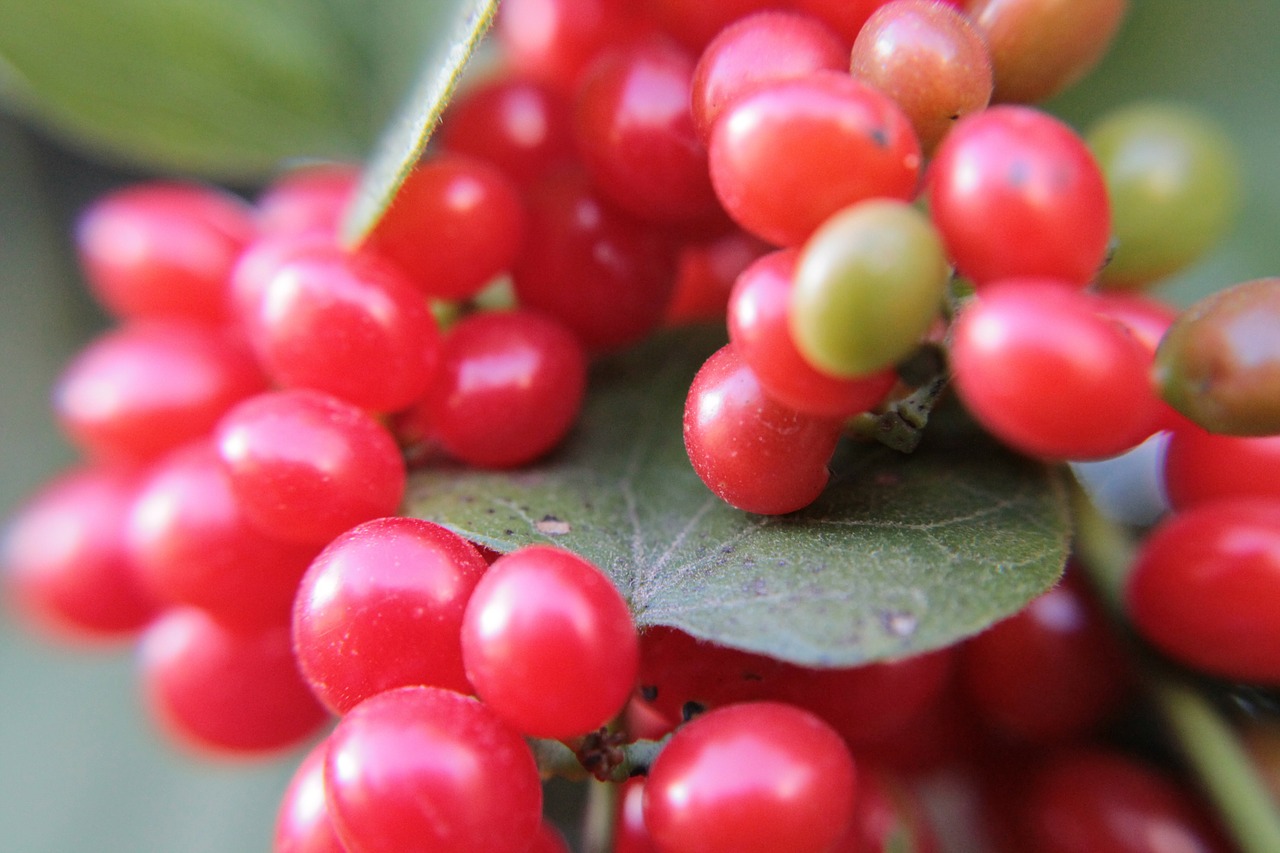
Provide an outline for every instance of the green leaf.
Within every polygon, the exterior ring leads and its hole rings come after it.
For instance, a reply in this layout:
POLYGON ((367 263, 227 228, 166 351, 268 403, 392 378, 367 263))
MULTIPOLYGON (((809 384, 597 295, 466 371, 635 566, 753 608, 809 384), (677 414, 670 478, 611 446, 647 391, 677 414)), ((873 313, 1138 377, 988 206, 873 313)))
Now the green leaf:
POLYGON ((287 160, 303 158, 362 160, 396 104, 402 100, 423 52, 442 58, 454 47, 453 17, 494 3, 458 0, 425 3, 409 0, 216 0, 0 0, 0 94, 9 104, 82 146, 136 166, 234 180, 257 180, 287 160))
POLYGON ((833 482, 816 505, 786 517, 755 516, 732 509, 710 494, 688 464, 680 434, 683 403, 692 375, 719 342, 719 335, 702 330, 664 335, 628 353, 597 364, 583 419, 564 447, 542 465, 515 472, 481 472, 442 467, 416 473, 408 500, 409 513, 444 523, 472 540, 503 552, 531 543, 550 543, 578 552, 602 566, 627 597, 639 626, 668 625, 711 641, 807 665, 846 666, 932 649, 971 634, 1016 611, 1057 579, 1065 563, 1069 529, 1065 493, 1055 471, 1004 452, 951 411, 938 412, 918 452, 906 457, 879 445, 849 443, 836 457, 833 482))
POLYGON ((425 53, 413 90, 395 118, 383 133, 376 149, 364 172, 355 203, 344 224, 344 239, 349 244, 358 244, 373 228, 391 203, 406 177, 426 147, 427 142, 460 78, 463 69, 491 24, 497 8, 497 0, 461 0, 456 2, 453 18, 425 53))

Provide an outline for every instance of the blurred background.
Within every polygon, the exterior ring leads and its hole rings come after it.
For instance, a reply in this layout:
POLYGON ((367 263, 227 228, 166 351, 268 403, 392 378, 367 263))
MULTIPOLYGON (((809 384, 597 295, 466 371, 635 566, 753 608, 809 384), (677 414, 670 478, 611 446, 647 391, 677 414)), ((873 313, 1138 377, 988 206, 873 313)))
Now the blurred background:
MULTIPOLYGON (((235 853, 268 849, 276 803, 301 753, 266 763, 214 764, 188 757, 161 741, 146 720, 135 690, 130 649, 70 650, 28 633, 14 613, 0 602, 0 850, 18 853, 171 853, 235 853)), ((84 293, 71 249, 70 232, 79 208, 108 188, 155 174, 135 164, 113 162, 14 114, 0 114, 0 514, 7 516, 42 482, 75 459, 54 426, 48 408, 49 389, 68 358, 108 322, 84 293)), ((1280 273, 1280 51, 1280 4, 1270 0, 1136 0, 1113 52, 1085 82, 1049 107, 1081 128, 1114 105, 1147 98, 1175 99, 1198 105, 1228 128, 1241 153, 1247 193, 1237 226, 1218 252, 1157 291, 1181 303, 1233 282, 1280 273)), ((0 32, 4 30, 29 0, 0 1, 0 32)), ((252 194, 254 180, 240 177, 236 189, 252 194)), ((70 50, 58 61, 77 62, 70 50)), ((403 80, 403 67, 387 79, 403 80)), ((353 146, 368 135, 352 133, 353 146)))

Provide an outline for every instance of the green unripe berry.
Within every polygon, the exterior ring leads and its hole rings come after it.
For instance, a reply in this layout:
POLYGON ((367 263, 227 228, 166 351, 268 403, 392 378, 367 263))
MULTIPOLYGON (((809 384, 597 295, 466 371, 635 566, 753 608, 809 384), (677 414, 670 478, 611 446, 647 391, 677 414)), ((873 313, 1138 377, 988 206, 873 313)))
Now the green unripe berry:
POLYGON ((1104 174, 1111 203, 1116 252, 1101 274, 1101 284, 1113 288, 1141 288, 1196 261, 1222 237, 1231 223, 1239 203, 1240 179, 1235 151, 1224 131, 1214 121, 1189 107, 1165 103, 1144 103, 1117 110, 1098 122, 1086 137, 1104 174))
POLYGON ((791 335, 802 356, 817 369, 840 378, 865 374, 891 366, 910 354, 940 312, 950 274, 940 237, 925 215, 908 203, 884 198, 858 203, 835 214, 820 226, 802 247, 797 263, 789 316, 791 335))
POLYGON ((1155 379, 1165 400, 1178 411, 1211 432, 1245 436, 1280 434, 1280 278, 1266 278, 1239 284, 1204 298, 1185 311, 1166 332, 1155 355, 1155 379))

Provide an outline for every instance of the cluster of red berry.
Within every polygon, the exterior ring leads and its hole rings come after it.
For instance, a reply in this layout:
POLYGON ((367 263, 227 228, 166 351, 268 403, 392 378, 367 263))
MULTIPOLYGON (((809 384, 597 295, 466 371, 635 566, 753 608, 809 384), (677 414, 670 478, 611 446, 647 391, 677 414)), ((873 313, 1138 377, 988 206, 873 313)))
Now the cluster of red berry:
MULTIPOLYGON (((730 343, 709 359, 690 387, 683 428, 691 463, 712 492, 746 512, 787 514, 815 500, 849 420, 914 393, 897 368, 923 347, 946 352, 957 398, 988 431, 1018 451, 1050 461, 1108 458, 1172 429, 1165 473, 1177 515, 1146 541, 1128 591, 1134 623, 1177 659, 1230 679, 1280 682, 1280 636, 1271 612, 1280 562, 1277 282, 1248 284, 1185 315, 1133 291, 1192 261, 1222 229, 1232 206, 1230 160, 1211 125, 1176 108, 1140 109, 1101 123, 1087 141, 1032 103, 1069 86, 1097 61, 1124 15, 1124 0, 842 0, 647 0, 505 0, 498 24, 504 72, 450 104, 434 151, 413 169, 391 207, 357 250, 337 238, 357 177, 348 166, 307 167, 277 180, 252 207, 206 187, 168 183, 127 188, 102 200, 83 217, 77 243, 93 293, 121 322, 69 366, 54 395, 58 421, 90 461, 46 488, 14 519, 5 548, 10 594, 41 622, 79 635, 141 637, 142 678, 149 703, 167 730, 203 751, 256 755, 294 746, 341 718, 300 767, 279 814, 277 853, 442 850, 529 853, 567 849, 543 817, 540 766, 525 738, 561 741, 602 780, 635 771, 618 804, 616 851, 679 853, 937 850, 937 842, 909 792, 873 766, 910 773, 988 749, 1080 743, 1124 708, 1132 688, 1117 639, 1076 573, 1021 613, 956 648, 848 670, 811 670, 656 629, 638 635, 624 599, 597 568, 567 551, 537 546, 498 556, 433 523, 397 516, 407 483, 405 457, 504 469, 537 460, 570 432, 582 404, 589 358, 639 341, 664 324, 727 318, 730 343), (662 740, 657 756, 630 747, 639 738, 662 740)), ((1079 746, 1015 758, 990 782, 992 843, 1012 851, 1163 850, 1125 845, 1153 826, 1187 850, 1229 849, 1180 783, 1111 750, 1079 746)))

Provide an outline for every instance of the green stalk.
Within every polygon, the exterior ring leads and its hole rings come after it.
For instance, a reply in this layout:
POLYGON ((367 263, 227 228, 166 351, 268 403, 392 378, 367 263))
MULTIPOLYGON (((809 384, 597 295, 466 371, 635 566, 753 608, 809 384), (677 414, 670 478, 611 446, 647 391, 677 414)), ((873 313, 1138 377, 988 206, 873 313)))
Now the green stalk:
MULTIPOLYGON (((1152 659, 1150 654, 1140 649, 1136 653, 1144 685, 1184 757, 1242 853, 1277 853, 1280 849, 1280 813, 1233 726, 1203 694, 1152 659)), ((1102 516, 1079 487, 1073 489, 1077 553, 1100 595, 1118 622, 1123 622, 1123 584, 1137 547, 1133 536, 1125 529, 1102 516)))
POLYGON ((583 820, 582 845, 584 853, 610 853, 614 848, 614 838, 617 816, 617 800, 620 787, 616 782, 591 779, 588 782, 587 800, 583 820))

